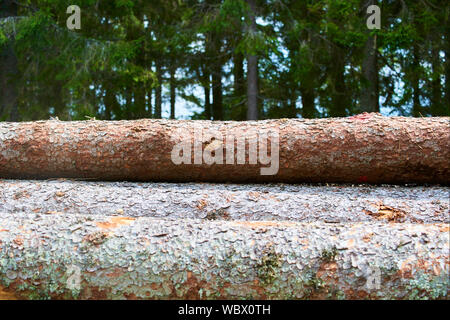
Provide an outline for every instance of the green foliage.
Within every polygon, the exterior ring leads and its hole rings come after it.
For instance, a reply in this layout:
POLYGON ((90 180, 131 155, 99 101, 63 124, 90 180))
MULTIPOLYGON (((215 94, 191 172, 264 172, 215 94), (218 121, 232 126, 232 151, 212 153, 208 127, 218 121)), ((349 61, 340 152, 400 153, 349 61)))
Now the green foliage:
MULTIPOLYGON (((361 71, 367 56, 366 41, 376 37, 378 90, 385 113, 420 116, 450 114, 449 99, 448 27, 449 5, 436 0, 422 1, 385 1, 380 3, 382 11, 382 30, 367 31, 363 0, 257 0, 254 13, 247 0, 195 0, 181 1, 81 0, 74 2, 81 8, 82 30, 69 31, 66 27, 66 8, 74 1, 64 0, 25 0, 17 7, 19 17, 0 18, 0 55, 9 39, 13 40, 18 66, 15 76, 21 120, 45 119, 52 115, 65 120, 94 116, 98 119, 129 119, 160 116, 156 110, 169 101, 169 89, 173 87, 178 98, 202 111, 193 111, 195 119, 207 119, 212 117, 207 111, 205 92, 212 92, 210 104, 222 108, 225 119, 245 120, 246 110, 246 55, 257 55, 259 63, 259 98, 261 118, 349 116, 360 111, 362 94, 369 83, 361 71), (257 16, 256 32, 249 28, 251 15, 257 16), (220 71, 221 84, 211 80, 220 71), (234 64, 238 57, 242 57, 241 64, 234 64), (212 90, 220 85, 220 94, 212 90), (162 97, 158 100, 158 90, 162 90, 162 97)), ((9 114, 2 112, 0 119, 7 120, 9 114)))

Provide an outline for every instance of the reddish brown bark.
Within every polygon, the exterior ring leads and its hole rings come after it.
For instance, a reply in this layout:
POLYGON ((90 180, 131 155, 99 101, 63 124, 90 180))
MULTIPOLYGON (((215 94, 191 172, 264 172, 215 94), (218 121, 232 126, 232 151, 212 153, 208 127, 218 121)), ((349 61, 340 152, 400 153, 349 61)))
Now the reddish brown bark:
MULTIPOLYGON (((422 118, 384 117, 378 114, 364 114, 349 118, 302 120, 273 120, 254 122, 230 122, 151 120, 123 121, 90 121, 74 122, 46 121, 22 123, 0 123, 0 178, 35 178, 70 177, 109 180, 193 181, 278 182, 353 182, 384 183, 449 183, 450 151, 449 118, 422 118), (171 159, 171 151, 176 144, 186 139, 194 141, 194 129, 206 131, 220 131, 224 137, 231 134, 237 137, 251 138, 262 132, 279 132, 279 169, 276 175, 261 175, 260 169, 269 165, 249 164, 247 144, 246 164, 225 164, 226 153, 224 149, 224 164, 174 164, 171 159)), ((215 152, 225 147, 221 144, 213 143, 215 152)), ((210 144, 211 140, 203 142, 203 149, 210 144)))

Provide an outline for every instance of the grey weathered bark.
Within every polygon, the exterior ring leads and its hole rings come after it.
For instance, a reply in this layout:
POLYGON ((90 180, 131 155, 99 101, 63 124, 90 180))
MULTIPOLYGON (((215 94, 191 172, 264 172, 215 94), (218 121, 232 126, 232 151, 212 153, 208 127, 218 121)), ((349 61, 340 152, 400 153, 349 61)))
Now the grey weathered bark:
MULTIPOLYGON (((18 72, 17 58, 15 54, 13 41, 9 40, 0 50, 0 119, 5 118, 10 121, 19 121, 19 115, 17 103, 18 93, 14 78, 18 75, 19 71, 18 72)), ((14 17, 17 16, 17 4, 11 0, 4 0, 0 5, 0 18, 14 17)))
POLYGON ((363 114, 352 118, 269 120, 254 122, 177 121, 171 120, 103 121, 85 121, 73 122, 47 121, 16 123, 0 123, 0 177, 7 178, 25 177, 30 178, 70 177, 109 180, 176 181, 295 182, 357 182, 380 183, 450 183, 450 133, 448 129, 450 118, 422 118, 384 117, 378 114, 363 114), (206 154, 206 150, 223 151, 223 164, 208 164, 200 158, 202 164, 193 164, 194 135, 197 147, 206 154), (187 163, 175 164, 172 160, 172 150, 185 143, 187 163), (257 164, 249 164, 249 143, 259 156, 257 164), (215 132, 224 138, 213 142, 200 133, 215 132), (264 149, 269 144, 275 153, 268 152, 269 164, 260 164, 266 153, 264 149), (280 168, 272 175, 261 175, 261 168, 280 168), (237 141, 244 138, 248 141, 238 154, 237 141), (244 164, 238 164, 235 157, 245 150, 244 164), (227 151, 231 156, 232 164, 225 164, 227 151), (228 148, 225 139, 228 135, 229 146, 234 139, 234 149, 228 148), (257 143, 255 139, 265 132, 268 138, 261 136, 261 141, 257 143))
MULTIPOLYGON (((257 55, 253 54, 249 54, 247 57, 247 120, 258 120, 258 59, 257 55)), ((249 16, 250 22, 248 28, 248 32, 255 35, 257 31, 256 24, 256 4, 254 0, 247 0, 250 9, 249 12, 249 16)))
POLYGON ((323 221, 328 222, 404 222, 425 223, 450 222, 448 197, 449 189, 444 187, 352 186, 269 185, 195 184, 108 182, 54 181, 0 180, 0 212, 19 212, 24 211, 44 214, 59 213, 66 213, 92 215, 105 215, 116 213, 131 217, 181 218, 219 220, 286 221, 309 222, 323 221))
POLYGON ((153 299, 294 299, 298 298, 363 299, 412 299, 417 298, 448 299, 449 277, 449 224, 400 224, 370 223, 343 224, 278 222, 225 222, 193 220, 166 220, 151 218, 135 218, 115 216, 94 216, 62 214, 44 215, 28 212, 0 213, 0 280, 4 290, 24 298, 50 298, 113 299, 130 298, 153 299))

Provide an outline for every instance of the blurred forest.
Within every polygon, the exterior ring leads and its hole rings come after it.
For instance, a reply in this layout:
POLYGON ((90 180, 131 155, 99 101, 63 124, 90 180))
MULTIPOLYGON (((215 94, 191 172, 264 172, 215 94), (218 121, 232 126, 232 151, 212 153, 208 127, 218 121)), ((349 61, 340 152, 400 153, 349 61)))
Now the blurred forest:
POLYGON ((149 0, 0 0, 0 121, 25 121, 57 117, 61 120, 85 120, 87 116, 102 119, 176 118, 187 111, 195 119, 235 120, 302 117, 307 118, 346 116, 364 112, 381 112, 386 115, 425 116, 450 115, 449 54, 449 2, 443 0, 149 0), (81 29, 71 31, 66 27, 67 7, 74 4, 81 8, 81 29), (367 29, 367 5, 379 4, 381 11, 381 30, 367 29))

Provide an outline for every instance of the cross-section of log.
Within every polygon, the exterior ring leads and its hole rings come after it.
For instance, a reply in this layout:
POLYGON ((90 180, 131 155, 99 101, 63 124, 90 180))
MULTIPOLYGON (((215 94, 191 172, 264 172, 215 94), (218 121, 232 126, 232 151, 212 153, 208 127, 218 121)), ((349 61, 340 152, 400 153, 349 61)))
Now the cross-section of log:
POLYGON ((113 214, 131 217, 185 218, 215 220, 291 221, 304 222, 324 221, 329 222, 361 222, 365 221, 430 223, 443 222, 450 223, 448 198, 450 191, 449 187, 415 187, 363 185, 355 186, 297 185, 275 184, 271 185, 243 184, 167 183, 99 182, 93 182, 62 180, 49 181, 9 180, 0 180, 0 212, 12 212, 29 211, 45 214, 59 214, 64 213, 94 215, 109 215, 113 214))
POLYGON ((376 114, 364 114, 355 117, 311 120, 273 120, 250 122, 172 121, 166 120, 55 122, 0 123, 0 178, 33 178, 70 177, 109 180, 167 181, 304 182, 433 183, 449 184, 450 179, 450 141, 449 118, 420 118, 386 117, 376 114))
POLYGON ((448 299, 449 277, 449 224, 407 224, 363 223, 345 224, 274 222, 238 222, 190 220, 165 220, 149 218, 67 215, 42 215, 28 212, 23 213, 0 213, 0 279, 3 290, 19 297, 38 298, 147 298, 151 299, 168 298, 207 299, 230 298, 276 299, 285 298, 345 298, 350 299, 415 298, 448 299))

